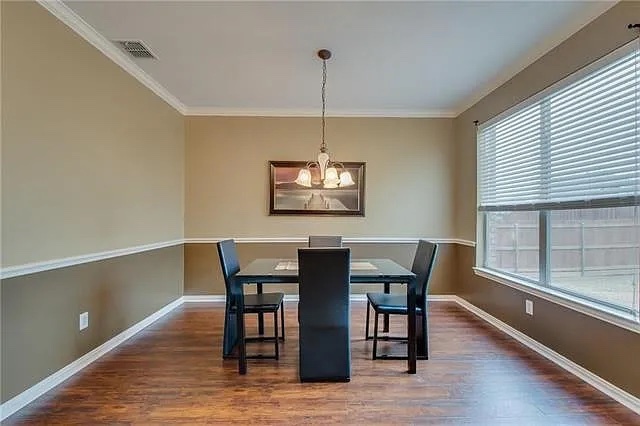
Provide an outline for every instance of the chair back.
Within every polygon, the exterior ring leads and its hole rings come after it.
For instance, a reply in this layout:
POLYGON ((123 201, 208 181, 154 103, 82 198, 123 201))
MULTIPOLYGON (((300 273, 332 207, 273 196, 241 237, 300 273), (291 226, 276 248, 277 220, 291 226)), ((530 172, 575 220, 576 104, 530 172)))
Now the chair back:
POLYGON ((309 236, 308 241, 308 247, 312 248, 325 247, 342 247, 342 236, 309 236))
POLYGON ((420 240, 417 247, 411 271, 416 275, 416 287, 419 306, 425 308, 431 275, 435 264, 438 248, 438 244, 424 240, 420 240))
POLYGON ((349 299, 350 265, 350 248, 303 248, 298 250, 299 274, 299 285, 300 377, 302 381, 348 381, 350 377, 351 354, 350 347, 350 303, 349 299))
POLYGON ((221 266, 222 273, 225 283, 226 292, 228 297, 237 294, 238 292, 234 283, 233 276, 240 270, 235 241, 231 239, 227 239, 217 243, 217 247, 221 266))

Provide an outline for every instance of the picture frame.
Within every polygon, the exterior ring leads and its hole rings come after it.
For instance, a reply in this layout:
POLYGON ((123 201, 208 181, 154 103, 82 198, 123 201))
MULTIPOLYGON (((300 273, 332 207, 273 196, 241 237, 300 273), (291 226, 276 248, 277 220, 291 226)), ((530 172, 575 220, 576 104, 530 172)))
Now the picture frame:
POLYGON ((305 187, 295 182, 300 169, 307 167, 308 163, 304 161, 269 161, 270 175, 270 192, 269 215, 310 215, 333 216, 365 216, 365 172, 366 162, 345 162, 338 165, 338 172, 345 170, 350 172, 354 182, 352 186, 332 188, 324 188, 320 178, 320 172, 318 167, 310 167, 312 187, 305 187))

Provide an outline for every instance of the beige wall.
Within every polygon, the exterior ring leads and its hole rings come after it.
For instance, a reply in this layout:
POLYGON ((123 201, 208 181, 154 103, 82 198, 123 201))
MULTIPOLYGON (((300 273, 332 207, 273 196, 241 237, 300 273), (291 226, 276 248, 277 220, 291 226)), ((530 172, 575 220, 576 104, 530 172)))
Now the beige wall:
POLYGON ((452 119, 340 118, 329 118, 327 122, 327 145, 338 161, 366 161, 365 217, 269 216, 269 160, 311 160, 316 155, 320 141, 320 118, 206 117, 188 117, 186 123, 186 209, 185 232, 187 238, 218 237, 253 237, 304 236, 315 233, 341 234, 347 236, 403 236, 452 237, 454 233, 453 212, 452 119))
POLYGON ((458 295, 504 322, 618 387, 635 396, 640 398, 640 368, 638 368, 638 354, 640 354, 640 337, 637 333, 578 312, 560 305, 476 275, 471 271, 475 256, 473 247, 458 246, 459 284, 458 295), (527 315, 524 311, 525 299, 533 300, 534 306, 534 316, 527 315))
MULTIPOLYGON (((184 295, 225 295, 225 290, 216 245, 208 243, 185 244, 185 258, 184 295)), ((352 258, 389 258, 410 269, 417 244, 403 243, 356 243, 344 245, 351 248, 352 258)), ((437 261, 430 284, 429 294, 454 294, 455 286, 453 279, 456 273, 456 244, 440 244, 437 261)), ((288 243, 241 243, 236 246, 241 267, 257 258, 297 258, 297 248, 306 246, 306 244, 288 243)), ((297 294, 298 290, 297 285, 282 285, 268 284, 264 291, 283 291, 287 294, 297 294)), ((360 294, 370 291, 379 291, 383 286, 374 287, 366 283, 365 285, 352 285, 351 292, 355 294, 360 294)), ((403 293, 407 290, 396 284, 392 289, 403 293)), ((247 291, 252 291, 250 285, 247 291)))
POLYGON ((182 238, 183 232, 184 118, 172 108, 35 2, 2 2, 3 35, 2 106, 2 266, 10 266, 182 238))
POLYGON ((618 4, 606 12, 477 103, 455 119, 455 154, 457 175, 455 179, 456 233, 459 238, 476 241, 476 137, 474 121, 484 122, 554 83, 633 39, 634 33, 627 28, 628 24, 640 21, 640 2, 625 1, 618 4))
POLYGON ((155 312, 182 295, 183 248, 182 245, 126 256, 2 280, 1 285, 3 296, 1 310, 2 321, 1 402, 6 401, 155 312), (83 312, 89 312, 89 327, 81 332, 78 328, 79 314, 83 312))
MULTIPOLYGON (((3 122, 2 107, 2 102, 0 101, 0 221, 1 223, 2 207, 2 133, 3 122)), ((4 66, 3 55, 2 53, 4 40, 2 36, 3 32, 2 17, 2 4, 0 4, 0 100, 2 99, 2 77, 4 66)), ((2 303, 2 286, 0 282, 0 332, 2 329, 2 313, 1 309, 2 303)), ((3 345, 1 335, 0 338, 0 373, 1 375, 2 361, 2 351, 3 345)), ((0 260, 2 257, 2 227, 0 223, 0 260)), ((1 382, 1 376, 0 379, 0 403, 4 402, 1 382)))
MULTIPOLYGON (((455 119, 328 118, 328 146, 339 161, 367 161, 366 217, 268 216, 268 160, 311 160, 321 139, 319 118, 183 117, 34 2, 1 3, 2 35, 2 266, 9 266, 181 238, 209 237, 267 237, 342 234, 348 237, 456 237, 475 240, 476 153, 473 120, 484 121, 630 39, 626 24, 640 18, 640 5, 629 2, 618 5, 455 119)), ((2 391, 0 401, 7 400, 182 294, 189 294, 223 294, 214 244, 190 244, 134 255, 4 280, 0 286, 2 314, 2 391), (90 312, 90 328, 84 333, 77 332, 77 315, 86 309, 90 312)), ((523 293, 477 277, 472 273, 473 248, 444 244, 430 293, 456 293, 637 396, 638 373, 631 374, 638 351, 638 336, 536 298, 536 317, 522 317, 523 293), (598 340, 619 348, 612 356, 575 330, 595 328, 598 340)), ((383 253, 408 266, 414 246, 407 244, 353 244, 354 256, 367 257, 383 253)), ((277 254, 289 258, 298 244, 239 244, 241 261, 277 254)))
MULTIPOLYGON (((0 2, 2 27, 2 225, 2 267, 11 266, 183 238, 184 151, 184 118, 35 2, 0 2)), ((1 340, 0 401, 4 402, 182 295, 183 289, 183 246, 178 246, 3 280, 0 284, 1 340), (78 314, 89 311, 89 329, 79 332, 78 314)))
MULTIPOLYGON (((532 295, 475 275, 472 270, 475 260, 475 251, 471 247, 458 246, 456 293, 475 305, 631 394, 640 397, 640 371, 637 360, 640 349, 640 338, 638 334, 585 315, 532 295), (534 300, 534 317, 524 314, 524 298, 534 300)), ((485 121, 545 88, 558 80, 631 40, 634 35, 626 28, 628 24, 640 21, 640 2, 622 2, 612 8, 459 116, 455 121, 456 170, 456 229, 458 238, 475 240, 476 228, 476 144, 474 120, 485 121)))

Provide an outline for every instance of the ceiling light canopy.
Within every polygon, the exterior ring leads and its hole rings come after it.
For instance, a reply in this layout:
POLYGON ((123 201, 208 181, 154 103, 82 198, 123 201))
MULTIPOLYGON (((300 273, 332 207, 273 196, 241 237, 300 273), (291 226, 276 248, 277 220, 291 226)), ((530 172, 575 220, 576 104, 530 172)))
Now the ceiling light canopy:
POLYGON ((309 187, 313 186, 311 168, 318 168, 320 173, 320 180, 323 187, 327 189, 350 186, 355 184, 351 175, 342 164, 332 160, 326 145, 325 136, 325 130, 326 124, 325 120, 326 100, 326 83, 327 73, 326 62, 331 56, 331 51, 324 49, 317 51, 318 56, 322 61, 322 87, 321 91, 322 97, 321 126, 322 131, 321 136, 321 143, 317 157, 317 160, 308 162, 304 168, 300 169, 295 182, 302 186, 309 187))

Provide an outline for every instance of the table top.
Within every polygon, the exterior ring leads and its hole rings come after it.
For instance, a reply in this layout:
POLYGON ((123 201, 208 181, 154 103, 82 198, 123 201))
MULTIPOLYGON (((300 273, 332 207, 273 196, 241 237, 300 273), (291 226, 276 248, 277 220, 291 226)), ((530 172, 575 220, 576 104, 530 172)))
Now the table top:
MULTIPOLYGON (((415 278, 415 274, 390 259, 352 259, 351 280, 352 283, 387 282, 409 282, 415 278), (374 268, 363 266, 365 262, 370 263, 374 268)), ((240 283, 253 283, 257 282, 270 283, 294 283, 298 282, 298 270, 290 268, 276 268, 280 262, 288 262, 297 263, 297 259, 256 259, 238 272, 235 276, 236 280, 240 283)))

